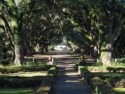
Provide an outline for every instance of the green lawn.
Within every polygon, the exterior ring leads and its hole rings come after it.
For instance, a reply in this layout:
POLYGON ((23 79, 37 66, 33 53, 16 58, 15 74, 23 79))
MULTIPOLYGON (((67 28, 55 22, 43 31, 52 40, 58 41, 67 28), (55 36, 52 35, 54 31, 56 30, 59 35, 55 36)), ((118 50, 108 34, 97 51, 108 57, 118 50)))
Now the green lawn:
POLYGON ((113 94, 125 94, 125 88, 113 88, 113 94))
POLYGON ((0 77, 6 76, 10 76, 10 77, 14 76, 23 77, 31 77, 40 76, 44 77, 42 76, 47 76, 48 73, 45 71, 40 71, 36 72, 22 72, 14 73, 4 74, 0 74, 0 77))
POLYGON ((0 88, 0 94, 34 94, 35 90, 31 89, 16 89, 8 88, 10 89, 6 88, 8 89, 4 88, 0 88))

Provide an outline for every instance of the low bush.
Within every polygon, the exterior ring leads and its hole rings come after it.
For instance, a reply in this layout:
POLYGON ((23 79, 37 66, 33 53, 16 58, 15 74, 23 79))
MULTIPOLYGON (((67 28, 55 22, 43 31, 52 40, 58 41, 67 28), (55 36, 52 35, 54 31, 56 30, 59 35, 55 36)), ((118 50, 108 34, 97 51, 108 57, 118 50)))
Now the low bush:
POLYGON ((102 81, 104 80, 102 80, 98 77, 93 77, 92 79, 91 77, 90 84, 90 85, 93 90, 96 94, 113 94, 110 87, 106 84, 102 81))
POLYGON ((56 73, 58 72, 56 70, 57 70, 56 66, 53 66, 48 70, 48 77, 51 77, 49 78, 50 80, 47 80, 42 82, 41 86, 37 89, 36 94, 50 94, 52 88, 52 86, 54 84, 55 78, 56 77, 56 73), (49 81, 49 82, 48 82, 49 81), (49 84, 48 83, 49 83, 49 84))
POLYGON ((85 61, 79 62, 75 64, 75 69, 78 70, 78 67, 81 66, 82 67, 83 66, 83 67, 90 67, 92 68, 95 67, 99 69, 100 67, 104 69, 103 67, 106 67, 102 65, 102 63, 101 62, 96 63, 96 62, 89 63, 85 61), (98 68, 99 67, 99 68, 98 68))
POLYGON ((118 88, 125 88, 125 79, 122 79, 116 82, 115 83, 115 87, 118 88))
POLYGON ((120 73, 122 74, 116 73, 92 73, 88 72, 85 76, 84 74, 84 78, 85 78, 87 82, 96 93, 97 94, 109 94, 105 92, 109 92, 111 89, 112 88, 125 88, 125 74, 120 73), (111 88, 110 89, 109 89, 107 88, 111 88), (99 93, 100 92, 102 93, 99 93))
POLYGON ((125 71, 125 67, 123 66, 124 67, 120 67, 114 66, 116 67, 112 66, 114 67, 109 66, 111 67, 107 66, 81 66, 83 65, 76 64, 75 69, 80 73, 81 73, 85 70, 87 70, 91 72, 109 72, 120 73, 124 73, 125 71))
POLYGON ((56 76, 57 72, 57 67, 56 66, 52 66, 48 71, 48 76, 56 76))
POLYGON ((124 94, 125 92, 123 93, 114 93, 114 91, 112 91, 112 88, 125 88, 125 76, 124 72, 125 72, 124 62, 119 63, 123 65, 121 66, 113 66, 115 65, 109 66, 104 66, 100 63, 95 63, 79 62, 81 63, 77 63, 75 67, 77 70, 82 76, 91 87, 92 89, 95 93, 96 94, 124 94))
POLYGON ((107 70, 110 72, 122 72, 120 73, 125 72, 125 67, 107 67, 107 70))
POLYGON ((5 66, 7 66, 11 63, 10 60, 6 59, 7 60, 4 59, 2 60, 0 60, 0 65, 5 66))
POLYGON ((91 63, 85 62, 87 61, 83 61, 78 64, 81 66, 93 66, 97 64, 95 62, 91 63))
POLYGON ((85 70, 92 72, 108 72, 107 67, 105 66, 79 66, 75 69, 77 69, 78 73, 80 73, 80 74, 84 72, 82 71, 87 71, 85 70))
POLYGON ((94 63, 88 63, 84 61, 80 62, 79 62, 75 64, 75 68, 78 72, 79 66, 81 67, 84 66, 84 67, 87 66, 94 66, 96 64, 94 63))
POLYGON ((125 66, 125 58, 117 58, 112 60, 114 61, 110 64, 113 66, 125 66))
POLYGON ((125 63, 123 62, 112 62, 111 65, 114 66, 125 66, 125 63))
POLYGON ((39 66, 43 65, 47 65, 47 62, 36 62, 36 60, 34 58, 31 62, 31 60, 28 60, 22 63, 24 64, 21 65, 26 66, 36 66, 34 65, 38 66, 41 65, 39 66))
POLYGON ((125 58, 116 58, 116 61, 120 63, 125 63, 125 58))
POLYGON ((46 76, 40 76, 26 77, 15 76, 11 75, 12 76, 4 75, 0 75, 0 87, 3 88, 9 88, 7 87, 16 88, 38 88, 36 92, 36 94, 41 94, 42 91, 42 94, 49 94, 49 93, 51 90, 51 86, 53 85, 56 74, 56 66, 52 66, 48 71, 48 75, 46 76), (48 88, 48 91, 45 90, 48 88))
POLYGON ((12 73, 21 72, 19 71, 24 72, 38 71, 46 71, 51 67, 53 66, 49 65, 42 65, 38 66, 34 65, 36 66, 27 66, 13 67, 0 67, 0 72, 3 73, 12 73))
POLYGON ((0 77, 0 87, 7 87, 20 88, 32 87, 36 87, 40 86, 42 81, 48 80, 47 77, 40 77, 42 76, 36 77, 26 77, 12 76, 2 76, 4 77, 0 77))
POLYGON ((1 67, 0 70, 1 73, 5 73, 3 74, 1 74, 0 77, 0 87, 3 88, 10 88, 8 87, 15 88, 37 88, 37 89, 35 94, 49 94, 50 90, 51 92, 51 87, 53 84, 55 80, 56 74, 56 65, 49 65, 43 64, 41 65, 26 65, 19 67, 1 67), (33 72, 35 71, 47 71, 48 73, 48 75, 46 76, 38 76, 29 77, 27 76, 25 77, 10 75, 12 73, 16 74, 14 73, 18 72, 26 72, 31 73, 29 72, 33 72))

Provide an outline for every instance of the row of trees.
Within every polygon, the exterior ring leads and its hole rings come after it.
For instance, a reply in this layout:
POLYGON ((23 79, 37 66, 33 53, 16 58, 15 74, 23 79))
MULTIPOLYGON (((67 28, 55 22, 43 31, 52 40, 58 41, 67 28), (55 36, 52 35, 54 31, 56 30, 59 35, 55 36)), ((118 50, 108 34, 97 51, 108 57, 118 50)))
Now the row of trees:
POLYGON ((124 0, 62 0, 8 0, 1 0, 0 3, 0 42, 1 40, 0 46, 4 53, 4 57, 6 58, 6 54, 10 49, 13 54, 13 58, 16 65, 21 65, 21 62, 22 64, 24 58, 24 54, 29 54, 32 52, 43 52, 48 51, 48 46, 56 43, 61 42, 62 37, 63 35, 67 39, 67 43, 72 44, 71 46, 76 45, 79 49, 83 49, 90 53, 87 53, 98 57, 100 57, 103 63, 103 64, 107 64, 109 65, 111 61, 113 56, 115 57, 118 56, 124 56, 124 52, 125 52, 123 44, 125 44, 124 38, 125 24, 125 4, 124 0))
POLYGON ((119 55, 123 55, 124 53, 124 47, 120 47, 124 44, 124 34, 123 34, 125 30, 124 28, 125 22, 125 13, 124 8, 125 10, 125 4, 124 0, 104 0, 106 1, 98 0, 85 0, 73 1, 68 0, 64 5, 68 5, 62 8, 66 11, 63 11, 63 12, 66 16, 73 26, 73 29, 71 33, 74 33, 76 30, 78 35, 78 40, 76 37, 75 41, 70 35, 70 38, 78 43, 80 43, 80 45, 79 46, 91 52, 90 53, 90 54, 100 57, 103 63, 103 64, 110 65, 111 61, 112 63, 112 59, 113 55, 115 57, 119 55), (119 51, 123 53, 121 53, 117 52, 119 51))
POLYGON ((59 34, 54 32, 59 31, 58 28, 60 26, 56 26, 60 24, 58 24, 58 17, 55 17, 54 10, 49 7, 49 1, 33 0, 1 0, 0 3, 0 23, 1 35, 5 35, 1 38, 1 43, 4 43, 2 44, 1 45, 1 49, 3 49, 4 54, 4 58, 6 58, 5 53, 7 53, 7 51, 11 50, 14 61, 15 64, 20 66, 24 59, 24 54, 28 54, 33 51, 36 50, 36 52, 43 51, 47 51, 48 49, 48 45, 53 42, 55 42, 52 40, 56 39, 57 35, 59 35, 59 34), (56 22, 53 20, 57 20, 57 22, 56 22))

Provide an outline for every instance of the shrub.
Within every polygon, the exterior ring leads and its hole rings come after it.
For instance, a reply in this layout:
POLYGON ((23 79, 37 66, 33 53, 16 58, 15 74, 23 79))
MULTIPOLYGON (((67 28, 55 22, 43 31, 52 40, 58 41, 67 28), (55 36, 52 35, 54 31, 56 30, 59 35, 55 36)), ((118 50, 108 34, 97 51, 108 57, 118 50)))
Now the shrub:
POLYGON ((95 63, 95 66, 102 66, 104 64, 102 62, 99 62, 95 63))
POLYGON ((53 66, 49 65, 42 65, 40 66, 37 65, 33 66, 22 66, 22 70, 25 71, 46 71, 51 67, 53 66))
POLYGON ((27 61, 23 63, 23 66, 30 66, 37 65, 37 62, 27 61))
POLYGON ((114 66, 125 66, 125 58, 117 58, 116 60, 115 58, 111 64, 114 66))
POLYGON ((0 87, 5 88, 5 87, 8 88, 8 87, 15 88, 36 88, 36 90, 35 94, 42 94, 40 93, 45 94, 50 94, 52 85, 53 85, 55 77, 56 67, 52 66, 54 67, 50 68, 48 75, 49 76, 43 76, 45 77, 40 76, 30 77, 26 77, 12 76, 1 76, 0 79, 0 87))
POLYGON ((116 61, 118 62, 112 62, 111 65, 114 66, 125 66, 125 62, 120 62, 116 61))
POLYGON ((87 61, 83 61, 78 64, 81 66, 94 66, 96 63, 95 62, 91 63, 85 62, 87 61))
POLYGON ((56 76, 56 71, 57 73, 56 68, 57 70, 56 66, 52 66, 48 71, 48 75, 51 76, 56 76))
POLYGON ((21 72, 19 71, 25 72, 38 71, 46 71, 52 66, 50 65, 38 65, 40 66, 34 65, 36 66, 28 66, 14 67, 1 67, 0 70, 1 73, 12 73, 21 72))
POLYGON ((19 88, 32 87, 36 87, 41 85, 42 80, 46 79, 42 77, 26 77, 12 76, 14 77, 8 76, 2 76, 4 77, 0 77, 0 87, 12 87, 16 88, 14 87, 19 88))
POLYGON ((83 74, 85 75, 83 75, 86 81, 91 87, 93 90, 94 92, 95 90, 96 94, 109 94, 109 92, 112 94, 111 88, 115 88, 113 87, 120 88, 125 88, 125 79, 124 74, 120 73, 122 74, 116 73, 96 73, 98 72, 95 73, 87 72, 86 76, 84 73, 86 71, 83 71, 83 74))
POLYGON ((125 72, 125 67, 107 67, 107 70, 110 72, 125 72))
POLYGON ((6 66, 10 64, 11 63, 10 60, 1 60, 0 63, 1 65, 6 66))
POLYGON ((125 79, 121 79, 121 80, 116 82, 115 85, 116 88, 125 88, 125 79))
POLYGON ((125 63, 125 58, 119 58, 118 57, 117 62, 125 63))
POLYGON ((105 83, 104 84, 103 80, 98 77, 94 77, 90 79, 90 85, 92 89, 93 89, 96 94, 112 94, 111 88, 105 83))

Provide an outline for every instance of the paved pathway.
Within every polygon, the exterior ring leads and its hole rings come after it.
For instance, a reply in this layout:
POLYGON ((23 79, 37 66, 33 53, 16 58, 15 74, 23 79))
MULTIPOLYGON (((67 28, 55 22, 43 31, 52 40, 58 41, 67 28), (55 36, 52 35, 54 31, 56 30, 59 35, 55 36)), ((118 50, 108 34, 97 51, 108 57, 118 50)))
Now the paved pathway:
MULTIPOLYGON (((91 91, 91 90, 84 82, 79 76, 77 72, 75 71, 74 67, 74 63, 78 61, 78 58, 75 58, 75 59, 71 57, 63 57, 63 55, 61 59, 61 57, 56 58, 55 61, 56 62, 57 62, 58 71, 57 76, 57 78, 54 86, 53 87, 52 94, 92 94, 91 91)), ((65 54, 63 53, 59 53, 59 55, 61 54, 65 54)))

